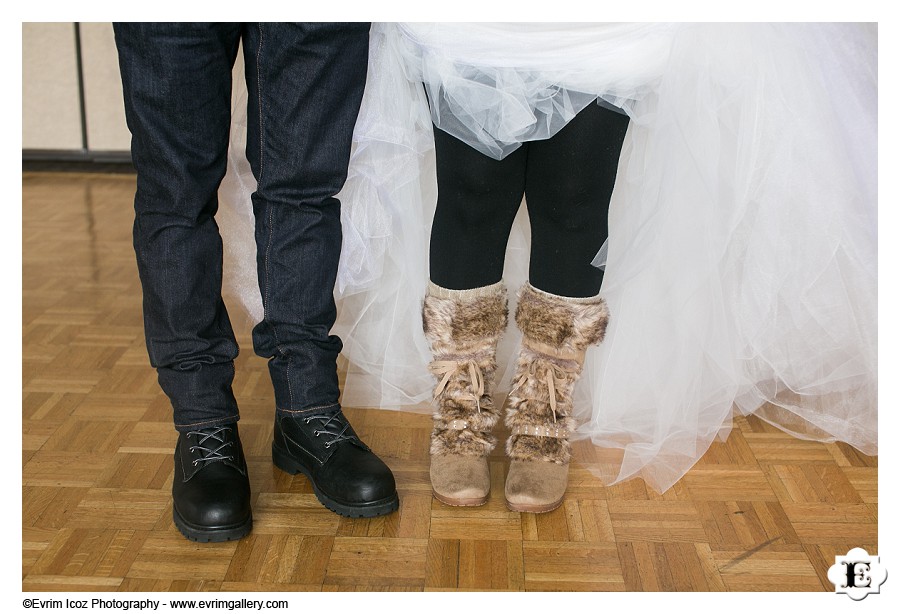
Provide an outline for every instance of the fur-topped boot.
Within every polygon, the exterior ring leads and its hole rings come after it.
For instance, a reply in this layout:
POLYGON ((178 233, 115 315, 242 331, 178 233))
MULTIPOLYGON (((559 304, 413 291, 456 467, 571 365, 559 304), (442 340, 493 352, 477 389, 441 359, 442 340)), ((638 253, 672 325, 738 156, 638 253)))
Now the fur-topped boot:
POLYGON ((448 290, 430 282, 423 309, 423 323, 425 335, 431 345, 433 360, 429 366, 438 381, 434 394, 436 405, 430 451, 431 455, 430 475, 434 497, 446 504, 456 506, 474 506, 486 503, 490 489, 490 473, 487 457, 496 445, 496 439, 490 432, 499 419, 499 409, 495 407, 491 394, 492 381, 497 368, 496 357, 497 344, 507 325, 508 311, 505 286, 500 282, 494 285, 468 290, 448 290))
POLYGON ((549 512, 562 503, 566 489, 571 448, 568 438, 576 426, 572 414, 572 394, 575 383, 581 374, 586 348, 603 340, 610 315, 605 302, 600 296, 584 298, 567 298, 544 292, 526 283, 521 289, 515 319, 523 335, 522 347, 517 360, 514 386, 507 400, 506 425, 511 429, 506 449, 511 461, 505 487, 506 504, 512 511, 529 512, 549 512))

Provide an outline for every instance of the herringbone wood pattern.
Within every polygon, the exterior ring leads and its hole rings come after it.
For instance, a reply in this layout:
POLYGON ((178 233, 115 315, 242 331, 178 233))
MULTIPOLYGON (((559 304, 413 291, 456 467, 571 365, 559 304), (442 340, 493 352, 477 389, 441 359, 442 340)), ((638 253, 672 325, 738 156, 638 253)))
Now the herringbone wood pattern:
MULTIPOLYGON (((305 477, 281 473, 270 462, 273 398, 264 361, 252 354, 248 326, 235 317, 243 352, 238 361, 235 391, 242 407, 242 436, 251 471, 255 526, 249 537, 237 542, 201 545, 186 541, 171 520, 172 451, 175 437, 168 404, 147 361, 142 332, 140 289, 130 241, 134 176, 25 173, 23 179, 23 508, 22 589, 26 591, 426 590, 707 591, 789 590, 834 591, 825 573, 836 557, 857 546, 877 554, 877 462, 845 445, 802 442, 755 419, 738 419, 728 441, 716 443, 680 482, 660 496, 637 479, 605 489, 581 463, 572 464, 567 501, 559 510, 541 516, 507 511, 501 487, 506 465, 500 450, 492 457, 493 492, 489 504, 479 508, 450 508, 431 499, 428 476, 428 415, 356 408, 346 410, 359 433, 396 473, 401 499, 400 512, 379 519, 344 519, 319 506, 305 477)), ((580 445, 578 459, 596 458, 596 451, 580 445)))

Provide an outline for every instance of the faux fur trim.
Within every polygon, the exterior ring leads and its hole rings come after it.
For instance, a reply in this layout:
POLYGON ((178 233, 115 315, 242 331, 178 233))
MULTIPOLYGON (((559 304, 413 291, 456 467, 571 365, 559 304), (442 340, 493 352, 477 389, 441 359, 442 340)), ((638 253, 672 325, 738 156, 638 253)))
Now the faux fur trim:
POLYGON ((561 439, 523 435, 509 437, 506 444, 506 454, 512 460, 535 461, 552 462, 558 464, 567 464, 571 458, 571 443, 566 439, 561 439))
POLYGON ((440 422, 449 423, 459 419, 468 423, 472 430, 490 432, 500 419, 500 411, 496 408, 490 395, 486 394, 481 397, 479 404, 475 403, 471 388, 460 384, 458 387, 452 378, 448 386, 452 385, 455 389, 448 392, 446 388, 438 397, 438 405, 433 415, 436 428, 440 428, 440 422))
MULTIPOLYGON (((484 295, 466 296, 461 294, 448 298, 427 294, 423 306, 423 329, 435 355, 450 353, 456 354, 475 351, 496 344, 508 324, 508 310, 505 285, 500 284, 490 287, 496 289, 492 293, 484 295)), ((447 291, 464 293, 468 291, 447 291)))
POLYGON ((431 455, 453 455, 479 457, 488 456, 496 445, 496 437, 487 432, 479 432, 467 429, 462 430, 444 429, 435 429, 432 433, 430 451, 431 455))
POLYGON ((437 400, 437 407, 433 415, 434 427, 432 434, 432 453, 471 455, 488 455, 496 444, 496 438, 489 434, 500 419, 500 412, 494 405, 490 397, 486 395, 482 397, 480 412, 471 394, 466 397, 458 398, 442 393, 437 400), (454 420, 466 421, 467 425, 465 429, 448 428, 454 420))
POLYGON ((526 283, 520 290, 515 319, 523 334, 541 343, 560 348, 561 352, 570 353, 583 352, 588 346, 602 342, 609 319, 609 313, 605 300, 598 296, 587 299, 573 299, 554 295, 541 291, 526 283))

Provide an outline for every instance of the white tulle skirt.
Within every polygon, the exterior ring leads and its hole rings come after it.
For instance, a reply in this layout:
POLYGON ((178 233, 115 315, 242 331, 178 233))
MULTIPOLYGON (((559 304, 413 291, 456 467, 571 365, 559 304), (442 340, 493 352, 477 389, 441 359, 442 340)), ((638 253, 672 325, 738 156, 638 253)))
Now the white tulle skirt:
MULTIPOLYGON (((421 328, 421 305, 428 279, 428 240, 436 199, 432 122, 490 156, 501 158, 527 140, 549 138, 586 105, 601 99, 631 116, 610 208, 609 239, 595 263, 606 268, 602 291, 612 314, 604 343, 590 350, 574 399, 579 438, 591 440, 603 453, 582 461, 608 484, 638 476, 659 492, 668 489, 704 454, 715 438, 728 435, 734 413, 755 415, 801 438, 847 442, 867 454, 877 454, 877 351, 876 34, 874 26, 851 24, 415 24, 375 24, 372 31, 368 83, 356 131, 348 181, 342 193, 344 242, 338 285, 339 318, 336 327, 350 365, 342 400, 345 405, 428 411, 434 379, 426 368, 431 356, 421 328)), ((228 176, 221 192, 230 284, 256 319, 263 313, 255 280, 249 194, 254 185, 243 157, 243 126, 237 120, 228 176)), ((527 279, 528 221, 521 211, 510 239, 504 276, 514 305, 515 290, 527 279)), ((513 324, 501 343, 498 394, 508 392, 519 335, 513 324)))

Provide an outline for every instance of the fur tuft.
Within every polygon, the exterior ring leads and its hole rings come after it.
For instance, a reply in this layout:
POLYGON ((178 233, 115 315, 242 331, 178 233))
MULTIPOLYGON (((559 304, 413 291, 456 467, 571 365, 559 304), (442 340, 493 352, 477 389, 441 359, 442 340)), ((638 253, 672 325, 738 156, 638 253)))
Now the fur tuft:
POLYGON ((506 454, 512 460, 552 462, 558 464, 567 464, 571 458, 571 443, 566 439, 561 439, 523 435, 519 435, 508 438, 506 446, 506 454))
POLYGON ((471 456, 480 457, 489 455, 496 445, 496 437, 486 432, 479 432, 469 429, 459 430, 435 428, 432 434, 430 452, 432 456, 448 455, 471 456))

